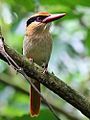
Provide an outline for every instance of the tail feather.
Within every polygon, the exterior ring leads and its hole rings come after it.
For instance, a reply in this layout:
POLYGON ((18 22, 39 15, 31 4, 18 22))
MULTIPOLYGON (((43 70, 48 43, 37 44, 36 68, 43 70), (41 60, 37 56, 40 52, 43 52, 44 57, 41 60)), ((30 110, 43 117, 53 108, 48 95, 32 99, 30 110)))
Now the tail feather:
MULTIPOLYGON (((31 115, 32 117, 37 116, 38 116, 40 109, 40 96, 35 89, 31 86, 31 92, 30 96, 31 94, 30 101, 30 109, 31 115)), ((33 83, 38 90, 40 91, 40 83, 37 81, 33 80, 34 82, 33 83)))

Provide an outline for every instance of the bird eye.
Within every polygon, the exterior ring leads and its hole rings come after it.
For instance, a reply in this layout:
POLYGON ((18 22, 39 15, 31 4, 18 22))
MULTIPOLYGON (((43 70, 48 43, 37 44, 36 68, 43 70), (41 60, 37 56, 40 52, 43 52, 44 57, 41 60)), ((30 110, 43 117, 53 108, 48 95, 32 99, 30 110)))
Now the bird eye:
POLYGON ((44 19, 41 17, 37 17, 36 20, 38 22, 40 22, 44 19))

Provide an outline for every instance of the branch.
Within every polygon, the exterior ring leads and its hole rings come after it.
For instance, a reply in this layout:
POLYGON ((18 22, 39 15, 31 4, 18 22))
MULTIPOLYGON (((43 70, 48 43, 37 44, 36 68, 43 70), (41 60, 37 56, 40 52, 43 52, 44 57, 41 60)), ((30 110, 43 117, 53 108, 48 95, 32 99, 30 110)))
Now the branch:
MULTIPOLYGON (((7 86, 7 85, 14 88, 15 90, 19 92, 29 96, 31 94, 25 89, 23 89, 23 88, 12 83, 7 80, 2 79, 2 77, 0 77, 0 83, 1 83, 7 86)), ((73 120, 79 120, 81 119, 77 117, 73 115, 72 115, 66 111, 62 109, 57 107, 54 105, 50 103, 49 103, 56 112, 57 110, 57 112, 62 114, 66 116, 68 119, 73 120)), ((46 106, 48 105, 41 99, 42 104, 46 106)))
MULTIPOLYGON (((48 73, 49 74, 43 74, 43 69, 41 67, 34 63, 33 64, 28 61, 28 59, 27 59, 18 53, 14 50, 9 47, 8 45, 4 44, 4 47, 6 52, 16 63, 19 67, 23 68, 24 72, 28 75, 27 76, 39 81, 41 83, 55 93, 60 97, 65 100, 80 111, 86 116, 89 118, 90 118, 90 103, 85 97, 81 95, 76 91, 70 87, 61 80, 57 78, 57 77, 52 74, 48 73)), ((2 58, 1 58, 1 59, 5 60, 2 58)))
POLYGON ((5 57, 8 62, 9 66, 10 65, 16 70, 24 76, 27 81, 37 92, 47 105, 50 110, 53 114, 56 119, 57 117, 57 120, 61 120, 57 115, 50 104, 48 102, 43 96, 32 82, 30 77, 27 76, 23 69, 24 68, 22 68, 19 66, 17 64, 7 53, 5 50, 4 43, 4 38, 3 38, 1 33, 0 42, 0 53, 5 57))

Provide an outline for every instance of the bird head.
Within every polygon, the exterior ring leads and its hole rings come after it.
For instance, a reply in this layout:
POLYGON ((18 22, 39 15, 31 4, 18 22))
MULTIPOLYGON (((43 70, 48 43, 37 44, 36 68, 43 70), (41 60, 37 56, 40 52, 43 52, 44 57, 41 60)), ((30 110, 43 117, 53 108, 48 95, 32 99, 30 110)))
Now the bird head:
POLYGON ((40 32, 47 29, 48 30, 49 30, 50 24, 52 21, 59 19, 65 16, 66 14, 67 13, 54 14, 50 14, 47 12, 41 12, 37 13, 30 17, 27 21, 26 26, 28 30, 29 28, 29 32, 30 30, 33 31, 33 30, 36 31, 40 32))

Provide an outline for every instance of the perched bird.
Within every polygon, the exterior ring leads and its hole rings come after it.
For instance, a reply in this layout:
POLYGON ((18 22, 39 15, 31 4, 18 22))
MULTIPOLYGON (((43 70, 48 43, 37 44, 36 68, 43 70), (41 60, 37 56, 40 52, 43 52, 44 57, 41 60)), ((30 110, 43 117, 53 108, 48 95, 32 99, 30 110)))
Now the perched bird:
MULTIPOLYGON (((64 15, 65 17, 65 13, 57 14, 50 14, 46 12, 40 12, 32 16, 27 20, 26 25, 26 31, 23 43, 23 55, 25 55, 29 60, 33 60, 36 63, 41 66, 44 66, 45 69, 47 69, 52 49, 52 40, 51 35, 49 31, 50 27, 50 22, 51 22, 58 19, 63 17, 64 15)), ((31 116, 37 116, 39 114, 40 108, 40 96, 32 86, 31 85, 30 94, 30 108, 31 116)), ((34 80, 32 80, 33 83, 40 92, 40 83, 38 81, 34 80)))

